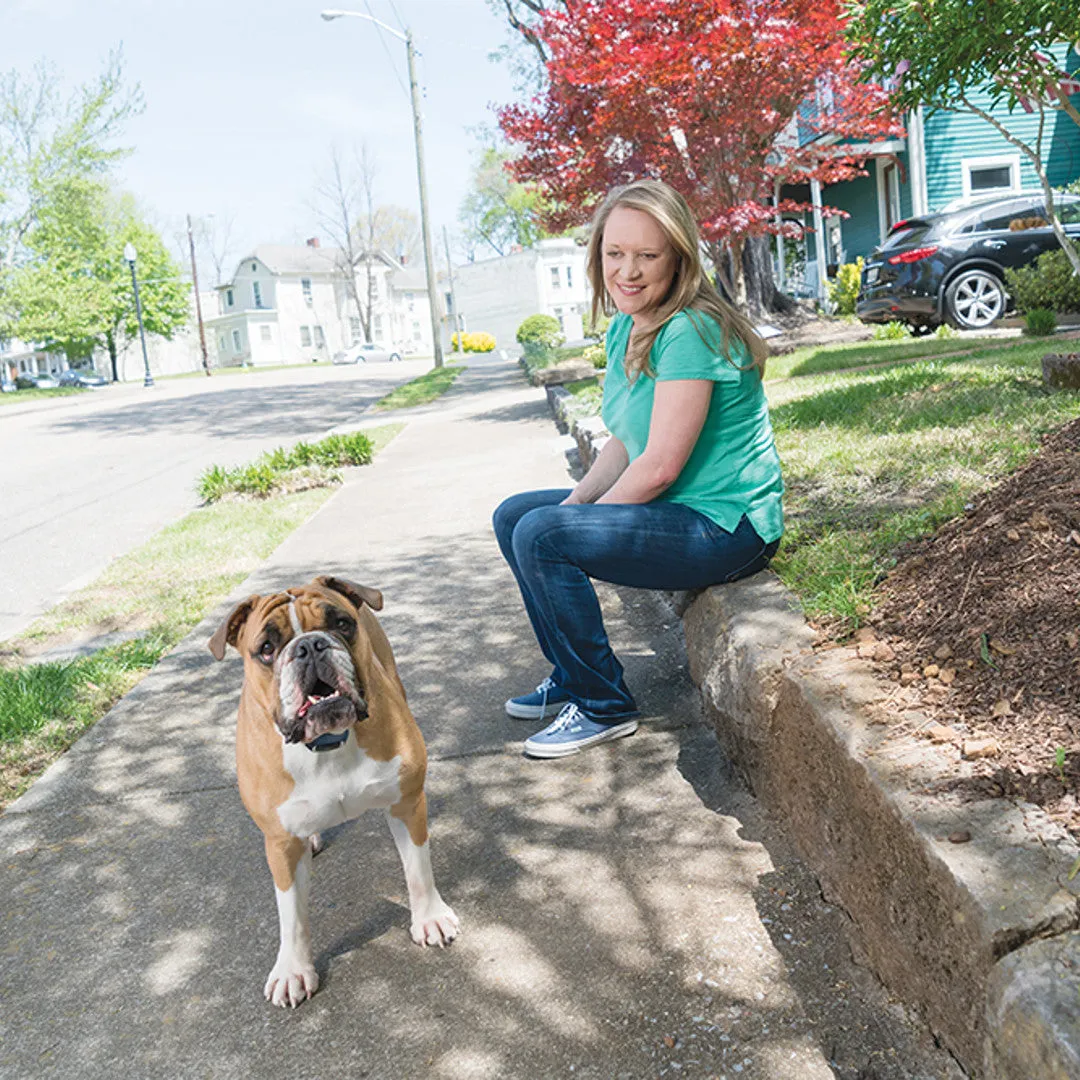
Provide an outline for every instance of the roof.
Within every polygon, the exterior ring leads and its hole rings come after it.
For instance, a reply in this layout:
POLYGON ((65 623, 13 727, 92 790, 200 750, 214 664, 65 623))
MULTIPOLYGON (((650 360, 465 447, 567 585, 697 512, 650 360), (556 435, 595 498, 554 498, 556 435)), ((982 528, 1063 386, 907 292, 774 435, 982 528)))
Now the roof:
POLYGON ((262 262, 274 273, 302 272, 334 272, 343 257, 339 248, 314 248, 307 245, 260 245, 253 250, 252 257, 262 262))

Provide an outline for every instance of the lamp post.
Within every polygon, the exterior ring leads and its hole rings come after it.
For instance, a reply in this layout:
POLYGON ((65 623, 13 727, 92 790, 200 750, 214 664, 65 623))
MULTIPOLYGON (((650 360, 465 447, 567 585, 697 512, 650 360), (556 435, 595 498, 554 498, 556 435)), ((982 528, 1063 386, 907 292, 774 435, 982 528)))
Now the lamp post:
POLYGON ((130 267, 136 308, 137 319, 144 362, 144 387, 150 387, 154 385, 154 381, 151 375, 150 371, 143 324, 140 299, 135 268, 137 253, 133 244, 129 241, 125 245, 123 254, 130 267))
POLYGON ((423 154, 422 125, 419 91, 415 68, 415 50, 411 32, 402 33, 370 15, 348 10, 329 9, 321 12, 321 18, 327 22, 342 17, 356 17, 373 23, 405 43, 406 48, 413 118, 415 149, 420 200, 422 234, 434 353, 435 368, 443 367, 443 357, 439 316, 437 284, 427 201, 427 188, 423 154))

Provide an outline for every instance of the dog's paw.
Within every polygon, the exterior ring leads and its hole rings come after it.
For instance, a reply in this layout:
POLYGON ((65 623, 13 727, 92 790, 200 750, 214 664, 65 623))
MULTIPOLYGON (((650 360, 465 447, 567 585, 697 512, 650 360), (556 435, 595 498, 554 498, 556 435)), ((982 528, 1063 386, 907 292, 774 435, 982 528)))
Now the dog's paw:
POLYGON ((319 980, 313 965, 279 959, 269 975, 264 990, 265 998, 276 1006, 294 1008, 310 998, 318 990, 319 980))
POLYGON ((311 835, 308 840, 310 847, 313 856, 320 854, 325 847, 325 843, 321 833, 316 832, 311 835))
POLYGON ((444 946, 450 944, 458 935, 460 931, 459 920, 450 907, 440 900, 437 904, 432 904, 426 912, 413 919, 410 930, 413 941, 420 946, 444 946))

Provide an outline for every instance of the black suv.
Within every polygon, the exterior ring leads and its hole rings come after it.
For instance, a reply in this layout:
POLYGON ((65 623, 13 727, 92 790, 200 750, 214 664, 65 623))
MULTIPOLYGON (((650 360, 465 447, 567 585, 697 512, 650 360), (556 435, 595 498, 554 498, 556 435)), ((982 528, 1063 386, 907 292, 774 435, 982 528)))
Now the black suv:
MULTIPOLYGON (((1042 194, 1013 195, 981 200, 951 211, 898 222, 884 241, 865 259, 855 313, 866 323, 905 322, 917 332, 925 332, 945 322, 963 329, 984 329, 1001 316, 1010 304, 1004 281, 1004 268, 1027 266, 1041 254, 1061 247, 1047 220, 1042 194)), ((1067 235, 1080 243, 1080 195, 1055 196, 1055 207, 1067 235)))

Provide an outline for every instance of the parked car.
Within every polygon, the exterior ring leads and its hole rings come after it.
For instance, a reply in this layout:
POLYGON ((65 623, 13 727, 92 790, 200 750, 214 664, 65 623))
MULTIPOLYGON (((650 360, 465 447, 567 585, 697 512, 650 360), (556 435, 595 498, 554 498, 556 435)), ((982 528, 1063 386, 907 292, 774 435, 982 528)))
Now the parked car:
POLYGON ((101 374, 91 370, 69 369, 59 375, 58 384, 62 387, 95 388, 106 386, 108 380, 101 374))
POLYGON ((401 352, 394 347, 379 343, 368 343, 353 344, 349 349, 337 353, 333 359, 333 364, 354 364, 363 362, 386 361, 398 362, 402 360, 401 352))
MULTIPOLYGON (((1006 313, 1010 305, 1003 270, 1028 265, 1044 253, 1061 247, 1048 221, 1042 195, 1013 195, 978 201, 953 211, 897 222, 882 244, 865 259, 855 314, 865 323, 906 322, 917 332, 926 332, 945 322, 962 329, 984 329, 1006 313)), ((1080 243, 1080 196, 1062 195, 1054 203, 1066 234, 1080 243)))
POLYGON ((12 393, 16 392, 18 388, 13 381, 4 376, 5 377, 0 377, 0 393, 12 393))
POLYGON ((15 381, 16 387, 20 389, 53 389, 58 387, 59 383, 55 377, 48 373, 34 373, 24 372, 17 375, 15 381))

